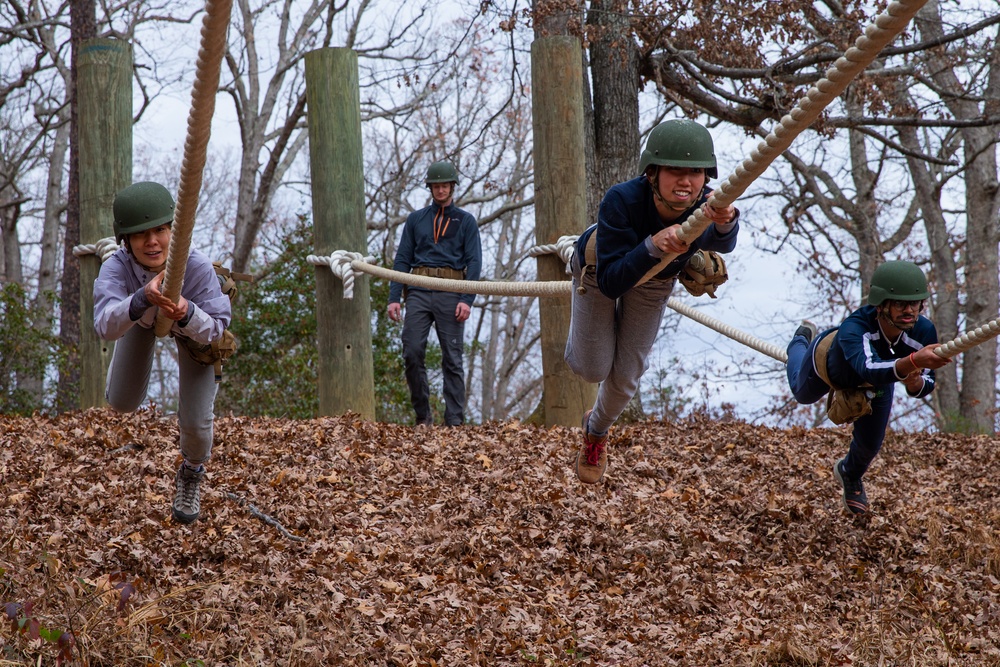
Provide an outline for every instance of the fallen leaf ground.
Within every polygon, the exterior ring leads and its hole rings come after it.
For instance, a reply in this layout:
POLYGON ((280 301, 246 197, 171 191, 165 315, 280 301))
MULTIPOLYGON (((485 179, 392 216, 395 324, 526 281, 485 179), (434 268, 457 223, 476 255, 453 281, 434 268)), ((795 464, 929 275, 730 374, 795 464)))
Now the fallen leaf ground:
POLYGON ((830 466, 848 447, 848 429, 780 430, 734 422, 640 423, 613 431, 609 473, 602 484, 585 488, 572 473, 580 429, 543 429, 510 422, 424 431, 348 417, 302 421, 220 417, 199 522, 187 528, 171 522, 172 476, 177 463, 176 423, 152 410, 125 416, 97 409, 52 417, 0 419, 0 665, 68 664, 105 665, 949 665, 1000 665, 1000 495, 997 490, 998 450, 993 437, 892 433, 866 480, 874 512, 868 521, 855 520, 842 510, 830 466))

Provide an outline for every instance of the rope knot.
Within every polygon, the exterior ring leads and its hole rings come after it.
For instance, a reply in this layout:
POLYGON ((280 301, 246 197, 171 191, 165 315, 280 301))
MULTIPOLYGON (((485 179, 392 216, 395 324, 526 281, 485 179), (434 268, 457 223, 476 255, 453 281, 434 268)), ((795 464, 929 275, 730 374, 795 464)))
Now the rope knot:
POLYGON ((356 261, 371 263, 376 259, 371 256, 365 256, 358 252, 335 250, 330 256, 307 255, 307 261, 314 265, 328 265, 335 276, 343 281, 343 299, 353 299, 353 294, 355 278, 364 274, 353 268, 352 263, 356 261))

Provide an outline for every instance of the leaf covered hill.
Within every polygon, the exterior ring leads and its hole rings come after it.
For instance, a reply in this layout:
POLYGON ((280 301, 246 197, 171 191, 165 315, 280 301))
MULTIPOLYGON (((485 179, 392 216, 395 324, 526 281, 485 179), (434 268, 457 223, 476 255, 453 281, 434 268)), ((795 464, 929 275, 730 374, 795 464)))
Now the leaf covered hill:
POLYGON ((580 430, 501 423, 422 431, 347 417, 298 421, 231 417, 217 419, 216 445, 204 488, 201 521, 187 528, 170 520, 173 472, 177 464, 176 423, 151 409, 129 416, 97 409, 51 417, 0 419, 0 664, 197 665, 1000 665, 1000 507, 997 480, 1000 454, 992 437, 892 433, 866 480, 874 516, 861 522, 843 511, 830 467, 847 448, 849 429, 784 430, 703 420, 675 423, 648 422, 614 429, 607 480, 593 488, 579 484, 572 471, 580 430))

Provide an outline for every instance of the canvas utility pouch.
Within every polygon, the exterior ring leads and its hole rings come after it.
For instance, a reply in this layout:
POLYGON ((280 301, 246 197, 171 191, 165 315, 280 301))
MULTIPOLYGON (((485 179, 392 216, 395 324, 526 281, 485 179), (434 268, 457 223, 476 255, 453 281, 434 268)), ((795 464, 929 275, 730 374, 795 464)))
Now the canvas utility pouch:
POLYGON ((713 251, 698 250, 687 261, 684 268, 679 276, 679 280, 689 293, 697 297, 707 293, 712 299, 716 298, 716 289, 728 280, 728 274, 725 262, 721 255, 713 251))
POLYGON ((238 341, 236 337, 229 329, 224 329, 221 339, 209 344, 202 344, 181 336, 176 337, 177 341, 184 346, 193 360, 204 366, 211 365, 215 367, 215 373, 216 383, 221 382, 222 374, 222 367, 238 349, 238 341))
POLYGON ((814 362, 818 373, 825 383, 831 387, 827 397, 827 416, 834 423, 838 425, 852 423, 858 419, 872 413, 871 399, 874 395, 870 385, 854 388, 841 388, 834 386, 830 379, 827 369, 827 356, 836 334, 836 329, 825 335, 817 344, 814 353, 814 362))
POLYGON ((872 391, 861 388, 852 389, 831 389, 827 397, 827 416, 835 424, 839 425, 852 423, 858 419, 872 413, 871 397, 872 399, 872 391))

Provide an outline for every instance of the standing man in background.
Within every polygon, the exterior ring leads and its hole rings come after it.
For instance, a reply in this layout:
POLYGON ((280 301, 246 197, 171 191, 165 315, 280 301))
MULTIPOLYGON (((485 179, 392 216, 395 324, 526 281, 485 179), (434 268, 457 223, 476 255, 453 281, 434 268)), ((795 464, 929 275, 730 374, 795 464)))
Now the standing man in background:
MULTIPOLYGON (((393 322, 403 321, 401 301, 405 300, 407 310, 402 333, 402 344, 406 378, 418 427, 433 425, 425 361, 427 341, 431 325, 435 325, 442 354, 443 388, 445 405, 444 424, 450 426, 464 424, 465 388, 463 371, 464 323, 469 318, 475 295, 431 290, 391 282, 387 314, 393 322)), ((394 270, 417 275, 456 280, 479 280, 481 268, 481 246, 476 217, 454 205, 454 194, 458 179, 457 169, 450 162, 438 161, 429 166, 425 182, 432 196, 432 204, 410 214, 405 223, 393 266, 394 270)))

